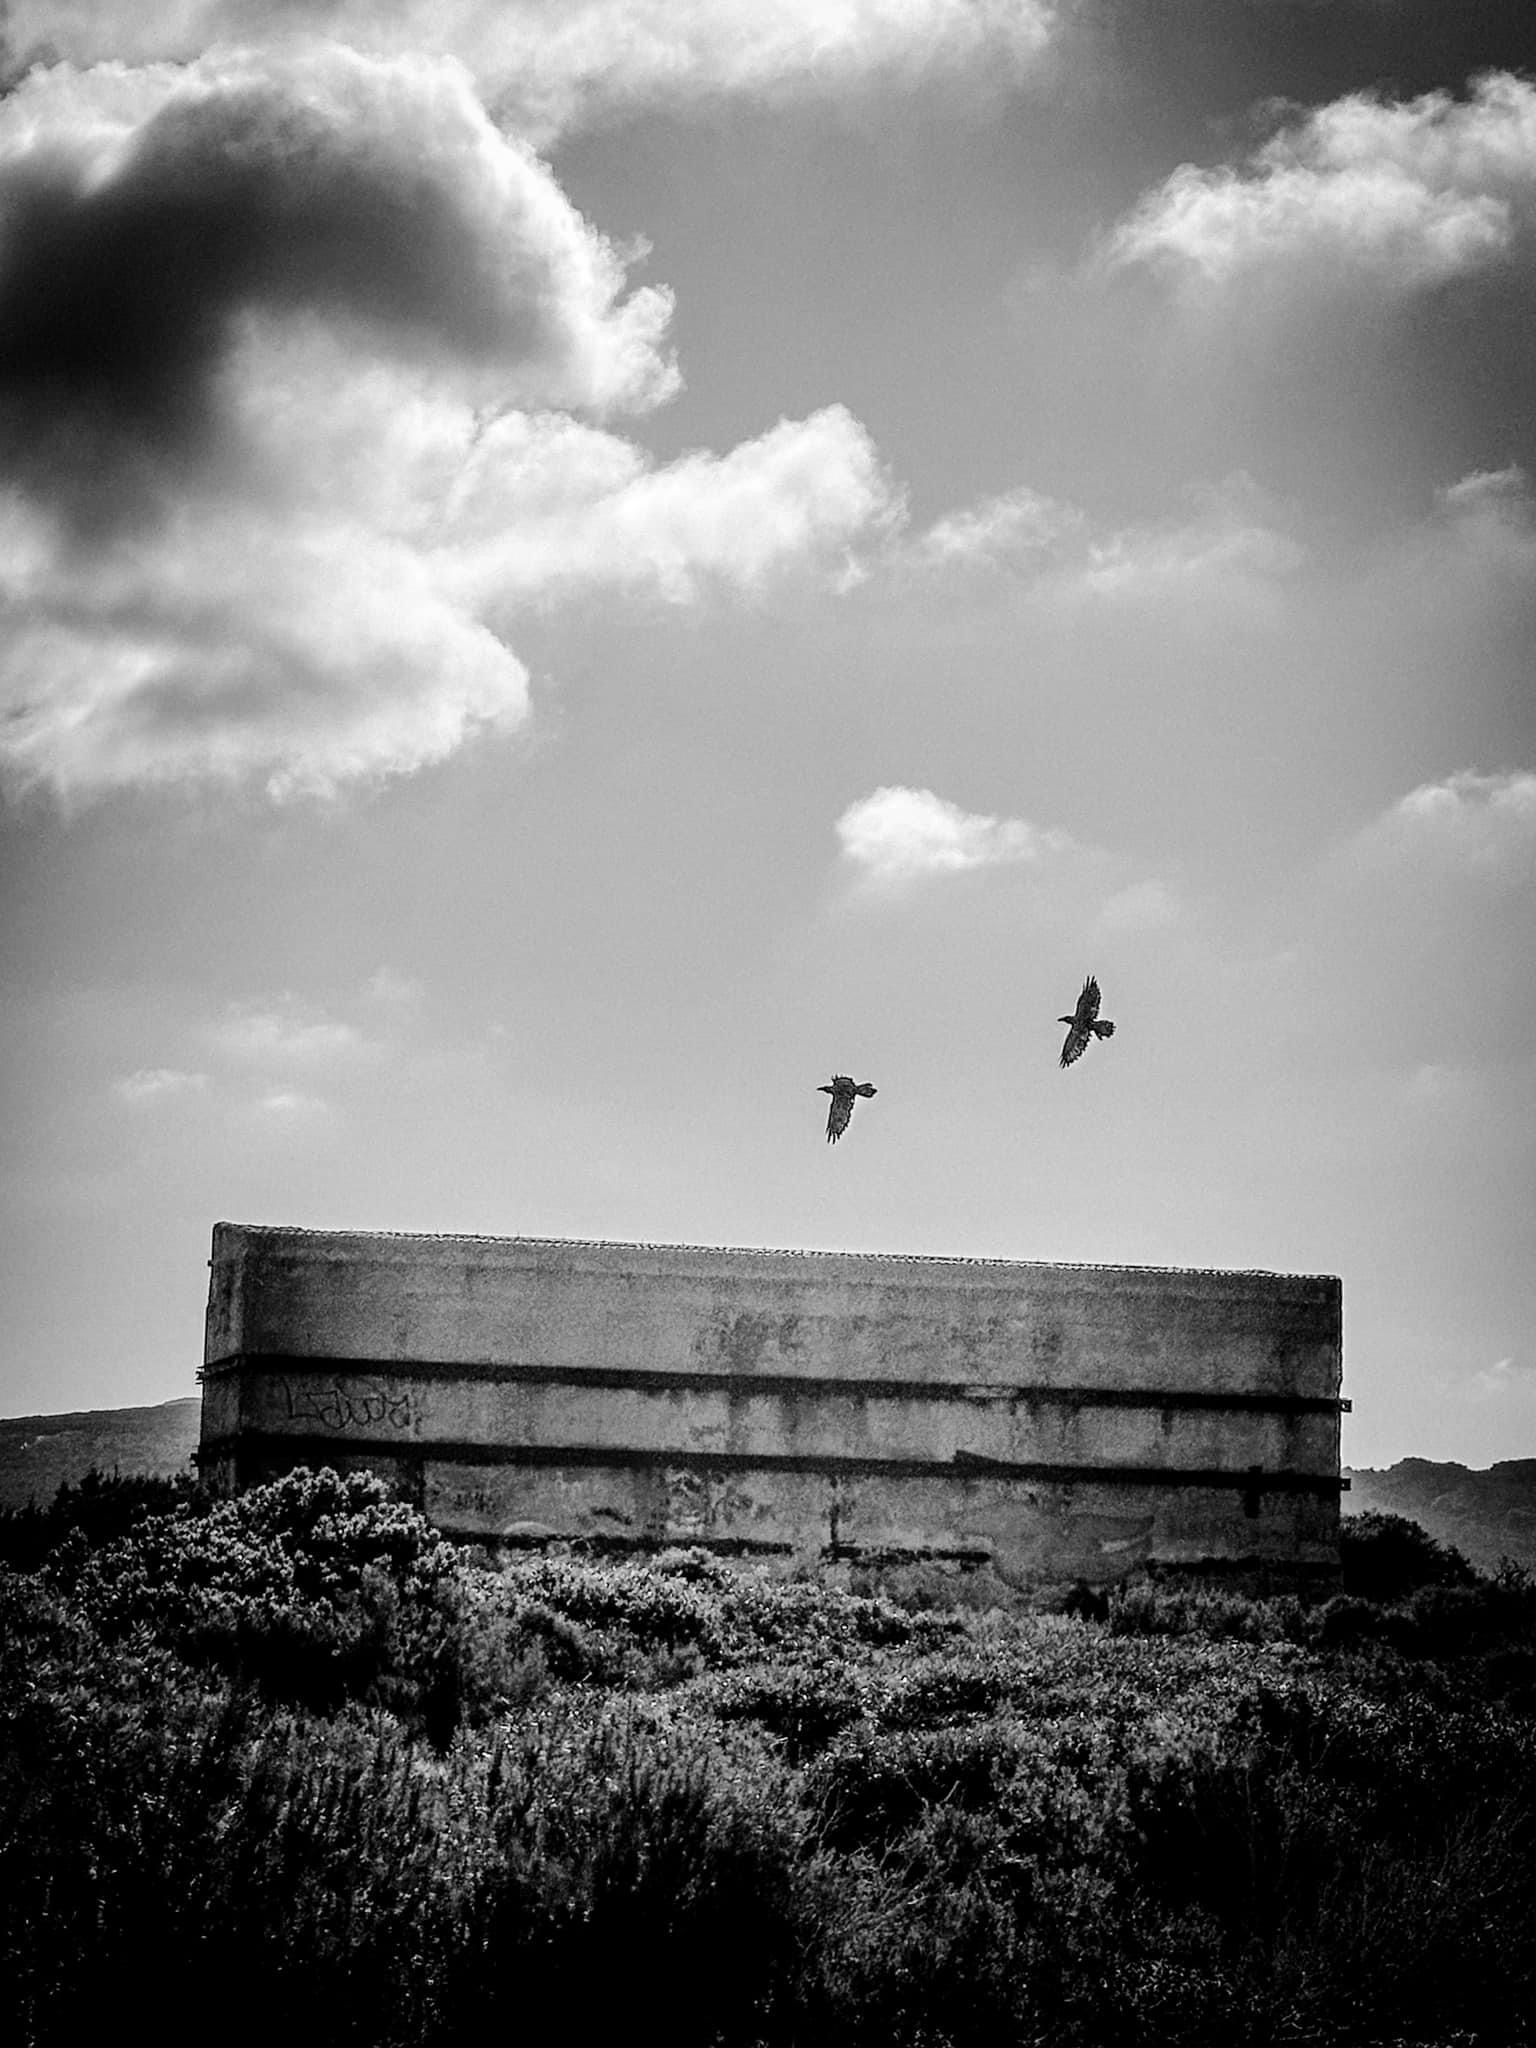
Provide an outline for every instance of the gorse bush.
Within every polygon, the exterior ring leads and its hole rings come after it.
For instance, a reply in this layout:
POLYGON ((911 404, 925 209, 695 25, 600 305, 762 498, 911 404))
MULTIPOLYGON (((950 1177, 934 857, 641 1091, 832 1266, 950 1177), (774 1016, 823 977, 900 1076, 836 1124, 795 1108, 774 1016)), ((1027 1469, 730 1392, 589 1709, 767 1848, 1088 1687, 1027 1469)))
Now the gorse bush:
POLYGON ((353 1699, 417 1710, 441 1728, 452 1723, 477 1691, 491 1696, 510 1649, 503 1617, 464 1569, 456 1551, 413 1509, 391 1501, 384 1484, 369 1473, 340 1475, 300 1471, 232 1500, 137 1520, 127 1533, 92 1551, 78 1529, 52 1552, 47 1570, 103 1636, 120 1639, 144 1631, 186 1656, 253 1683, 273 1698, 326 1710, 353 1699))
POLYGON ((685 2048, 984 2048, 1246 2048, 1527 2045, 1536 1989, 1536 1597, 1521 1573, 1479 1579, 1393 1531, 1365 1535, 1374 1578, 1313 1604, 1174 1582, 1114 1589, 1075 1614, 972 1615, 763 1577, 693 1551, 617 1565, 530 1555, 497 1569, 453 1547, 370 1477, 303 1472, 225 1503, 190 1496, 56 1527, 40 1570, 0 1574, 0 2033, 32 2048, 62 2048, 148 2008, 170 2029, 295 2048, 456 2048, 555 2024, 578 2044, 658 2023, 685 2048))
POLYGON ((1395 1601, 1422 1588, 1472 1586, 1479 1575, 1456 1548, 1440 1543, 1414 1521, 1400 1515, 1371 1511, 1341 1518, 1339 1544, 1343 1593, 1374 1601, 1395 1601))

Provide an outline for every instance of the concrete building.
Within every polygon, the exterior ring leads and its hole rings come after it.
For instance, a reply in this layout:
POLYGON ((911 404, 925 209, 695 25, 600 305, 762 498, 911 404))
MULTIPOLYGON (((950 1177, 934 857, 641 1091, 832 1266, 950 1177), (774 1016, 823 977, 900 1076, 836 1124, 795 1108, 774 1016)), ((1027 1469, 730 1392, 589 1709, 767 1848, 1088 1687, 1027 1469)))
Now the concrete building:
POLYGON ((767 1558, 941 1558, 989 1564, 1008 1581, 1117 1577, 1142 1562, 1240 1564, 1324 1572, 1337 1565, 1342 1288, 1335 1277, 506 1238, 337 1233, 219 1223, 214 1230, 203 1389, 201 1466, 214 1485, 239 1488, 299 1464, 373 1468, 454 1536, 520 1544, 574 1539, 608 1551, 688 1543, 767 1558))

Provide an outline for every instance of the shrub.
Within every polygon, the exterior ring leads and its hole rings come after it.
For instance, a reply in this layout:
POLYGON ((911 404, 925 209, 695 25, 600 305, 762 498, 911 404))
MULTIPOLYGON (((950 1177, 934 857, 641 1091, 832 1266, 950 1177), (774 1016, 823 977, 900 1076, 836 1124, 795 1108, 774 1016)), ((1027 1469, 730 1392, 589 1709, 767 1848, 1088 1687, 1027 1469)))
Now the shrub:
POLYGON ((863 1716, 867 1708, 864 1675, 847 1664, 829 1661, 816 1664, 760 1665, 729 1672, 699 1690, 698 1698, 724 1722, 752 1722, 783 1742, 787 1759, 796 1764, 824 1748, 831 1738, 863 1716))
MULTIPOLYGON (((1313 1618, 1313 1638, 1323 1649, 1350 1650, 1369 1643, 1388 1640, 1396 1617, 1387 1616, 1378 1603, 1352 1594, 1340 1593, 1323 1603, 1313 1618)), ((1403 1632, 1399 1623, 1396 1631, 1400 1638, 1403 1632)))
POLYGON ((1282 1639, 1295 1628, 1301 1610, 1295 1598, 1258 1598, 1214 1584, 1176 1581, 1164 1584, 1149 1580, 1132 1580, 1110 1589, 1105 1603, 1107 1627, 1115 1634, 1193 1635, 1209 1639, 1257 1643, 1282 1639))
POLYGON ((1395 1601, 1423 1587, 1471 1585, 1478 1575, 1461 1552, 1436 1540, 1416 1522, 1396 1514, 1372 1511, 1340 1519, 1340 1553, 1343 1593, 1374 1601, 1395 1601))
POLYGON ((1523 1575, 1429 1581, 1389 1604, 1345 1592, 1315 1612, 1165 1584, 1141 1604, 1116 1594, 1121 1629, 1064 1615, 938 1617, 681 1553, 648 1564, 526 1558, 499 1572, 474 1565, 372 1481, 309 1473, 216 1507, 144 1517, 98 1549, 70 1536, 38 1576, 0 1573, 0 2031, 32 2048, 62 2048, 173 1991, 239 2047, 280 2034, 294 2048, 479 2048, 549 2009, 578 2041, 632 2030, 654 2002, 679 2048, 994 2048, 1362 2047, 1394 2039, 1513 2048, 1536 1997, 1536 1726, 1492 1702, 1531 1684, 1535 1592, 1523 1575))
POLYGON ((611 1564, 557 1557, 533 1557, 505 1566, 501 1582, 515 1609, 531 1607, 566 1620, 593 1637, 608 1636, 610 1651, 624 1647, 641 1650, 676 1650, 690 1645, 718 1653, 722 1640, 720 1584, 693 1567, 679 1568, 675 1556, 663 1568, 642 1561, 611 1564))
POLYGON ((492 1573, 473 1567, 413 1509, 391 1500, 384 1484, 370 1473, 339 1474, 298 1470, 232 1500, 182 1505, 171 1514, 145 1515, 114 1541, 89 1551, 77 1530, 51 1554, 48 1570, 96 1629, 117 1640, 140 1635, 256 1686, 270 1697, 324 1712, 349 1700, 390 1706, 443 1742, 462 1718, 484 1716, 506 1695, 529 1690, 534 1643, 520 1638, 492 1573))

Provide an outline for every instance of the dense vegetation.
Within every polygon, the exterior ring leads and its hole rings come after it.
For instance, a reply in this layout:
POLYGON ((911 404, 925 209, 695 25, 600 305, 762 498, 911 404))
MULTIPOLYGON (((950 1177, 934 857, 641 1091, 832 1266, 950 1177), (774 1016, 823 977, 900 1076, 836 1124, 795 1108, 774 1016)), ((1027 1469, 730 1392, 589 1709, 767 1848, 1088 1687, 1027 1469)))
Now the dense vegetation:
POLYGON ((621 1566, 533 1555, 496 1570, 453 1548, 370 1478, 301 1473, 222 1505, 183 1483, 90 1481, 42 1509, 0 1516, 0 2031, 20 2044, 72 2044, 139 2011, 178 2039, 417 2047, 559 2035, 577 2045, 662 2028, 673 2044, 1000 2044, 1525 2043, 1536 2002, 1536 1587, 1515 1569, 1487 1577, 1398 1517, 1365 1515, 1346 1525, 1344 1590, 1311 1605, 1164 1580, 1077 1597, 1063 1613, 978 1613, 931 1605, 946 1586, 916 1574, 896 1600, 753 1576, 693 1551, 621 1566))

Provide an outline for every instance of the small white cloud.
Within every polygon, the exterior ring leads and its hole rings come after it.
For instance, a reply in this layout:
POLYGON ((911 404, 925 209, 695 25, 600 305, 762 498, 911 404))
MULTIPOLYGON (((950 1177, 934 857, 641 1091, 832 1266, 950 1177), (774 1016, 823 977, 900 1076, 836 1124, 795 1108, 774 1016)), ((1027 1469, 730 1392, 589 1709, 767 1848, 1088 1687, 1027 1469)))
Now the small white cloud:
POLYGON ((936 521, 911 547, 912 557, 920 564, 940 568, 978 565, 997 567, 1037 561, 1051 553, 1063 539, 1081 532, 1085 516, 1077 509, 1022 486, 955 511, 936 521))
POLYGON ((1526 521, 1530 514, 1529 481, 1520 465, 1513 464, 1499 470, 1473 472, 1442 490, 1439 495, 1441 504, 1454 514, 1462 515, 1489 512, 1526 521))
POLYGON ((208 1087, 209 1079, 206 1073, 160 1067, 140 1069, 120 1078, 113 1085, 121 1100, 135 1105, 178 1098, 193 1093, 200 1093, 208 1087))
POLYGON ((1198 492, 1188 515, 1118 527, 1097 525, 1079 508, 1021 486, 950 512, 914 539, 887 540, 885 567, 899 576, 912 569, 933 573, 1003 570, 1018 580, 1031 598, 1048 603, 1088 602, 1110 606, 1162 602, 1207 604, 1217 592, 1251 598, 1267 595, 1304 565, 1304 550, 1284 529, 1283 511, 1246 474, 1238 473, 1198 492))
POLYGON ((243 1064, 308 1067, 358 1055, 371 1049, 370 1042, 352 1025, 322 1016, 306 1015, 290 1002, 276 1009, 235 1005, 210 1034, 213 1043, 224 1056, 243 1064))
POLYGON ((1474 472, 1436 493, 1438 518, 1425 524, 1426 537, 1438 538, 1449 532, 1460 543, 1464 559, 1494 573, 1512 575, 1524 583, 1536 569, 1536 513, 1526 472, 1516 464, 1498 470, 1474 472))
POLYGON ((1214 588, 1264 590, 1291 575, 1302 565, 1303 552, 1295 541, 1271 525, 1242 514, 1237 507, 1222 505, 1185 522, 1127 528, 1093 540, 1080 561, 1068 564, 1052 584, 1060 590, 1111 602, 1132 602, 1210 592, 1214 588))
POLYGON ((1355 279, 1395 293, 1420 289, 1501 261, 1536 207, 1536 86, 1507 72, 1478 79, 1464 101, 1439 90, 1396 104, 1362 92, 1313 110, 1277 133, 1242 165, 1203 169, 1186 164, 1143 200, 1110 237, 1105 254, 1110 265, 1150 264, 1196 284, 1218 287, 1260 274, 1310 274, 1316 281, 1355 279))
POLYGON ((289 1088, 278 1088, 266 1092, 256 1098, 253 1107, 260 1116, 280 1121, 313 1121, 332 1115, 331 1107, 325 1099, 313 1093, 289 1088))
POLYGON ((1355 838, 1354 851, 1369 867, 1390 869, 1430 861, 1441 869, 1508 883, 1536 878, 1536 772, 1484 773, 1467 770, 1412 790, 1355 838))
POLYGON ((1024 821, 964 812, 959 806, 927 790, 887 785, 849 806, 835 823, 842 856, 866 882, 895 887, 921 878, 1014 863, 1032 863, 1073 846, 1067 834, 1038 828, 1024 821))
POLYGON ((1525 1388, 1532 1383, 1533 1375, 1530 1367, 1512 1357, 1506 1357, 1473 1375, 1471 1385, 1474 1397, 1485 1400, 1495 1399, 1517 1388, 1525 1388))

